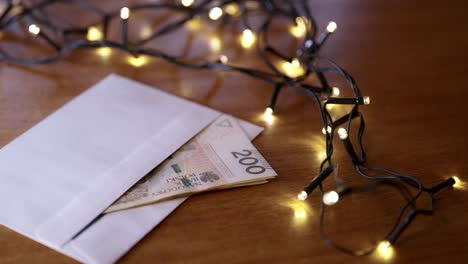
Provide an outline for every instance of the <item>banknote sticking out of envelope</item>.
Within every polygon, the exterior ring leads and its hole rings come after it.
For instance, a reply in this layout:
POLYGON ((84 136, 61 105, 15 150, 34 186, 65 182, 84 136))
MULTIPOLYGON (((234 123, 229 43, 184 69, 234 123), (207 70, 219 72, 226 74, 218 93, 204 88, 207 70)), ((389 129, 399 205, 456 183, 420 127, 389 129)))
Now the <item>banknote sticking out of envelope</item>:
MULTIPOLYGON (((26 236, 79 261, 90 263, 105 263, 114 262, 119 258, 187 198, 178 198, 124 210, 117 210, 114 203, 141 179, 165 161, 180 148, 221 116, 219 112, 116 75, 111 75, 74 99, 0 150, 0 199, 4 201, 0 216, 0 223, 26 236), (114 206, 115 212, 102 214, 114 206)), ((261 132, 262 128, 243 121, 238 122, 250 140, 261 132)), ((251 172, 260 172, 262 168, 251 166, 251 172)), ((230 185, 231 179, 225 179, 225 184, 219 188, 230 185)), ((252 160, 246 159, 244 163, 248 165, 252 160)), ((160 196, 158 201, 168 197, 160 196)))

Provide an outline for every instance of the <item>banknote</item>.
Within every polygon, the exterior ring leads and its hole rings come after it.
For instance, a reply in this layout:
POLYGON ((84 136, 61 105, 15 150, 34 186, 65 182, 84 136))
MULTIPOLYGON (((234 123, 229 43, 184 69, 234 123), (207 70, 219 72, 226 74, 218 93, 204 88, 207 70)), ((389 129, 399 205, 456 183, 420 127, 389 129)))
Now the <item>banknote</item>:
POLYGON ((227 115, 222 115, 195 137, 183 146, 130 189, 104 212, 105 213, 126 209, 173 198, 210 190, 265 183, 267 179, 274 178, 277 174, 252 144, 234 117, 227 115))

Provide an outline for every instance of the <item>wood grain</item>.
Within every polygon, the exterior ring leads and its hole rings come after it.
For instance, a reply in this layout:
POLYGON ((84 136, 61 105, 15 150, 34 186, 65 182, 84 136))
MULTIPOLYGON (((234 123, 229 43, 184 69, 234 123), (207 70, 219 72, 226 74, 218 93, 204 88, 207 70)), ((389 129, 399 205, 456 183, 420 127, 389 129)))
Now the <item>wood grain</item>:
MULTIPOLYGON (((193 196, 150 233, 121 259, 122 263, 362 263, 367 262, 412 263, 464 263, 468 258, 468 209, 468 189, 445 190, 438 195, 438 209, 432 217, 418 217, 396 244, 394 257, 386 261, 375 256, 353 257, 340 253, 322 241, 318 229, 318 197, 316 193, 305 203, 298 203, 294 197, 307 181, 314 177, 318 169, 322 141, 321 126, 314 103, 286 89, 279 97, 275 123, 269 127, 260 117, 272 91, 268 84, 234 73, 218 73, 183 69, 156 59, 139 68, 127 65, 124 54, 114 52, 108 60, 103 60, 92 51, 79 51, 62 62, 26 68, 0 63, 0 145, 5 145, 81 92, 112 72, 140 81, 266 127, 265 132, 253 142, 279 174, 278 178, 264 185, 208 193, 193 196)), ((327 43, 321 53, 336 61, 355 77, 363 93, 371 97, 372 103, 363 110, 367 121, 365 144, 371 165, 382 166, 419 177, 428 186, 454 175, 468 182, 466 126, 468 40, 466 12, 468 5, 466 1, 404 1, 330 0, 326 1, 310 1, 314 15, 322 28, 332 19, 338 23, 338 31, 327 43)), ((393 222, 402 200, 396 191, 390 188, 380 188, 365 194, 353 195, 327 210, 326 231, 333 238, 348 246, 365 247, 378 242, 393 222)), ((74 263, 74 261, 4 227, 0 227, 0 263, 74 263)), ((254 51, 235 48, 234 37, 224 37, 223 48, 228 48, 233 62, 253 66, 259 64, 254 51)), ((338 148, 336 159, 340 166, 340 173, 350 184, 363 182, 352 170, 342 148, 338 148)), ((178 46, 193 52, 206 50, 206 44, 194 43, 190 50, 183 45, 185 37, 194 37, 186 32, 178 35, 179 41, 170 48, 176 50, 178 46)), ((2 42, 7 41, 9 36, 2 36, 2 42)))

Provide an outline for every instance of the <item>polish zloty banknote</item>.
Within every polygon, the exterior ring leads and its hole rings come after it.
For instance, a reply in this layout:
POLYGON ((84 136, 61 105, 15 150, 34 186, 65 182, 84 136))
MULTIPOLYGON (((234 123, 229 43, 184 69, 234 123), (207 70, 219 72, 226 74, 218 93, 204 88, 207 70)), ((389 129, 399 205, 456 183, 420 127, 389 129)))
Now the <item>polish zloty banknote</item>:
POLYGON ((148 174, 104 212, 107 213, 143 205, 182 196, 186 196, 195 193, 210 190, 265 183, 268 178, 276 177, 276 173, 251 143, 235 118, 227 115, 222 115, 203 131, 191 140, 160 165, 148 174))

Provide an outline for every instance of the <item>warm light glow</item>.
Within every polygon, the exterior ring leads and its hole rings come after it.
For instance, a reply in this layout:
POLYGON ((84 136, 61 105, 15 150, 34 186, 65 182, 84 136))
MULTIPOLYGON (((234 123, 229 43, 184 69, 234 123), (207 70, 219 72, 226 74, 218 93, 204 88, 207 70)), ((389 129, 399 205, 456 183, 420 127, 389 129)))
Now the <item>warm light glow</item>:
POLYGON ((202 26, 202 24, 199 18, 198 17, 194 17, 196 18, 191 19, 186 23, 187 27, 191 30, 199 30, 202 26))
POLYGON ((363 98, 363 102, 365 105, 369 105, 370 103, 370 97, 368 96, 364 96, 363 98))
POLYGON ((332 96, 339 96, 340 94, 340 89, 337 87, 332 87, 332 96))
POLYGON ((151 26, 147 25, 143 26, 142 27, 140 33, 140 37, 143 38, 148 38, 153 34, 153 30, 151 26))
POLYGON ((209 43, 211 51, 215 52, 219 52, 221 50, 221 46, 222 44, 220 38, 214 35, 210 37, 209 43))
POLYGON ((104 58, 105 58, 109 57, 112 51, 111 48, 107 47, 100 47, 102 48, 98 48, 97 51, 98 55, 99 55, 104 58))
POLYGON ((128 63, 135 67, 140 67, 148 63, 148 58, 144 56, 140 56, 136 57, 134 56, 130 56, 128 59, 128 63))
POLYGON ((337 24, 333 21, 329 22, 329 23, 326 28, 328 32, 333 33, 337 28, 337 24))
POLYGON ((298 199, 302 201, 306 200, 308 197, 308 196, 307 192, 303 191, 301 191, 297 196, 298 199))
POLYGON ((242 33, 241 38, 241 43, 242 47, 247 48, 248 48, 252 47, 256 40, 256 37, 254 33, 249 29, 245 29, 242 33))
POLYGON ((452 176, 452 177, 455 181, 455 185, 454 183, 453 188, 460 189, 465 189, 466 187, 465 183, 461 180, 460 179, 460 178, 456 176, 452 176))
POLYGON ((376 252, 379 256, 380 257, 386 260, 391 259, 394 254, 394 250, 390 242, 386 240, 380 242, 377 248, 376 252))
POLYGON ((127 7, 123 7, 122 9, 121 7, 120 14, 121 19, 124 19, 125 20, 129 18, 130 13, 130 9, 127 7))
POLYGON ((192 5, 194 1, 195 0, 181 0, 181 4, 186 7, 188 7, 192 5))
POLYGON ((296 24, 290 27, 289 32, 295 37, 299 38, 304 37, 307 31, 307 26, 306 21, 305 19, 301 17, 297 17, 296 20, 296 24))
POLYGON ((226 64, 228 61, 228 57, 225 55, 220 55, 219 60, 221 63, 226 64))
POLYGON ((335 191, 330 191, 328 192, 323 194, 323 198, 322 199, 324 204, 330 206, 336 204, 339 200, 339 194, 335 191))
POLYGON ((266 109, 264 113, 264 119, 269 125, 273 124, 274 118, 273 113, 273 109, 269 107, 267 108, 266 109))
POLYGON ((322 128, 322 133, 325 134, 327 133, 325 132, 331 133, 332 132, 332 128, 329 126, 327 126, 327 130, 324 129, 326 128, 322 128))
POLYGON ((87 40, 91 41, 95 41, 100 40, 103 38, 103 35, 100 29, 96 27, 91 27, 89 28, 88 29, 87 36, 87 40))
POLYGON ((339 128, 338 131, 339 138, 342 139, 342 140, 347 138, 348 137, 348 133, 347 133, 346 129, 342 128, 339 128))
POLYGON ((216 7, 212 8, 209 12, 209 18, 212 20, 218 20, 223 14, 223 13, 222 9, 218 7, 216 7))
POLYGON ((225 8, 225 12, 230 15, 233 16, 238 16, 239 14, 239 9, 237 4, 233 3, 226 5, 225 8))
POLYGON ((287 75, 292 78, 296 78, 305 74, 305 70, 300 63, 300 61, 296 58, 289 62, 287 61, 283 62, 282 67, 282 68, 286 75, 287 75))
POLYGON ((40 29, 37 25, 33 24, 31 24, 28 29, 30 30, 28 31, 32 34, 37 35, 40 33, 40 29))

